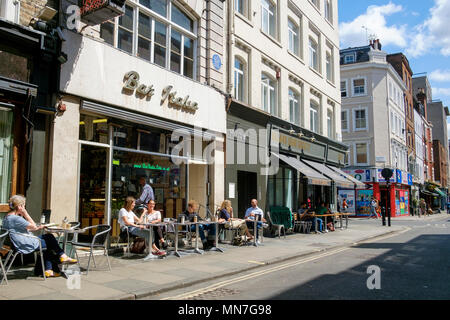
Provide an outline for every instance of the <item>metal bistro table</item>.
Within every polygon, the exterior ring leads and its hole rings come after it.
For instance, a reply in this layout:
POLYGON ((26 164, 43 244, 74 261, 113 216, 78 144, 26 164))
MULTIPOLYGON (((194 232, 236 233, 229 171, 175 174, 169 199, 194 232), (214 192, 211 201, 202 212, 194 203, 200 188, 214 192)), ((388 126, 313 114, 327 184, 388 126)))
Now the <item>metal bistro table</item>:
POLYGON ((149 253, 143 260, 146 261, 150 260, 159 259, 163 257, 161 256, 155 255, 152 253, 153 239, 154 235, 153 234, 153 227, 160 227, 165 226, 168 224, 166 223, 146 223, 148 224, 144 224, 146 228, 142 230, 144 230, 149 232, 149 237, 148 241, 149 245, 147 249, 148 249, 149 253))
POLYGON ((172 225, 174 229, 175 235, 175 255, 181 258, 183 253, 184 254, 193 254, 191 253, 203 254, 204 252, 205 251, 199 249, 198 246, 199 229, 198 225, 203 223, 201 222, 183 222, 185 223, 177 222, 169 222, 168 224, 172 225), (178 227, 181 226, 187 226, 188 228, 189 233, 192 225, 196 225, 196 239, 195 248, 192 250, 186 250, 180 251, 178 248, 178 244, 179 232, 178 227))
POLYGON ((202 221, 202 224, 215 224, 215 243, 216 245, 209 250, 212 251, 224 252, 224 249, 218 247, 218 241, 219 225, 225 225, 225 222, 213 221, 202 221))
MULTIPOLYGON (((323 228, 325 229, 323 230, 327 230, 327 218, 329 217, 333 217, 332 221, 334 225, 335 223, 335 222, 334 218, 336 217, 336 213, 331 213, 333 214, 315 214, 315 217, 324 217, 325 219, 323 228)), ((316 222, 316 231, 317 229, 317 220, 316 222)))
POLYGON ((66 252, 66 250, 68 234, 76 234, 83 233, 86 231, 83 229, 75 228, 71 228, 67 229, 59 227, 46 227, 45 230, 48 233, 57 233, 58 235, 61 233, 65 234, 64 235, 63 242, 63 251, 66 252))

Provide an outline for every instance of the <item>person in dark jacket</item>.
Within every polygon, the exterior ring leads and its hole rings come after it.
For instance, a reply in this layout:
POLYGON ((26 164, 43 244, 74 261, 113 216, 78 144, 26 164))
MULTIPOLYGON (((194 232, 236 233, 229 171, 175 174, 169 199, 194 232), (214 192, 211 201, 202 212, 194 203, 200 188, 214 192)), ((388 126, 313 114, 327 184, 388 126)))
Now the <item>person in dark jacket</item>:
MULTIPOLYGON (((202 241, 203 247, 204 250, 208 250, 216 246, 215 241, 213 240, 207 240, 204 232, 208 230, 208 235, 211 239, 211 237, 215 236, 215 224, 198 224, 199 231, 199 235, 202 241)), ((194 200, 189 200, 187 208, 183 213, 179 214, 185 216, 185 221, 194 222, 194 218, 197 217, 197 222, 203 220, 198 214, 199 204, 194 200)), ((189 228, 191 228, 191 232, 195 232, 197 226, 193 225, 189 228)))

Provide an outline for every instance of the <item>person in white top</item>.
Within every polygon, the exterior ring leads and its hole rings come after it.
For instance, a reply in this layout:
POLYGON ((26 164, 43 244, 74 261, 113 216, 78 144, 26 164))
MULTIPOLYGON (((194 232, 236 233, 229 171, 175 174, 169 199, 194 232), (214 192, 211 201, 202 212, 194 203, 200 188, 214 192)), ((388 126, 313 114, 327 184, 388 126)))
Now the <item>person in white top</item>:
MULTIPOLYGON (((147 209, 144 210, 143 217, 143 222, 146 224, 152 224, 161 223, 162 219, 160 211, 157 211, 154 209, 156 204, 154 200, 150 200, 148 203, 147 209)), ((153 227, 155 238, 154 242, 158 248, 161 246, 165 249, 167 248, 167 244, 164 239, 161 227, 159 226, 155 226, 153 227)))
MULTIPOLYGON (((139 218, 134 214, 133 210, 135 206, 135 199, 130 196, 126 198, 124 208, 120 209, 119 214, 119 223, 121 227, 121 231, 125 231, 127 228, 129 233, 135 236, 144 238, 148 244, 149 242, 149 232, 142 230, 146 228, 142 223, 143 217, 139 218)), ((153 242, 152 250, 153 248, 153 254, 161 255, 165 254, 164 252, 159 250, 157 246, 153 242)))

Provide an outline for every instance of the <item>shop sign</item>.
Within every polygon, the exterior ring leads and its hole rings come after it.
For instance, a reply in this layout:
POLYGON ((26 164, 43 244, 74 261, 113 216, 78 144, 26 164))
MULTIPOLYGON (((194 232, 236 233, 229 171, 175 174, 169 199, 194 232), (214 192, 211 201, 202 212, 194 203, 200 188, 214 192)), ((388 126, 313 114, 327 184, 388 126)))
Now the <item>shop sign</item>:
MULTIPOLYGON (((377 176, 378 182, 382 182, 382 183, 386 182, 385 178, 383 177, 381 173, 383 169, 377 169, 377 176)), ((397 175, 395 174, 390 178, 389 182, 392 183, 396 183, 397 179, 396 181, 397 175)), ((400 180, 401 182, 401 177, 400 180)))
POLYGON ((370 206, 371 202, 373 199, 373 190, 358 190, 357 192, 356 207, 356 215, 359 216, 366 216, 370 215, 370 206))
POLYGON ((401 171, 402 175, 402 182, 400 182, 404 185, 408 185, 408 176, 407 172, 403 171, 401 171))
MULTIPOLYGON (((325 153, 326 149, 325 145, 316 144, 300 139, 284 134, 280 132, 278 141, 280 145, 280 148, 286 150, 301 154, 309 155, 316 158, 323 159, 325 158, 325 153)), ((276 135, 274 131, 272 131, 271 139, 273 142, 276 138, 276 135)))
POLYGON ((345 190, 339 189, 338 194, 339 199, 338 199, 340 207, 341 209, 342 207, 342 203, 345 198, 348 206, 347 211, 347 213, 355 213, 355 191, 353 190, 345 190))
MULTIPOLYGON (((198 103, 193 101, 189 100, 189 94, 184 97, 177 97, 177 91, 175 91, 173 86, 170 85, 165 87, 162 91, 161 100, 161 104, 163 104, 167 101, 169 106, 178 109, 188 112, 195 113, 198 109, 198 103)), ((148 85, 140 83, 140 77, 138 72, 134 71, 130 71, 124 75, 124 81, 123 90, 130 91, 133 93, 135 92, 142 97, 146 97, 150 101, 155 93, 155 89, 153 85, 148 85)))
POLYGON ((345 153, 334 150, 329 148, 328 151, 327 160, 335 163, 344 164, 345 158, 345 153))
POLYGON ((395 173, 396 172, 395 176, 396 178, 396 183, 401 184, 402 182, 402 171, 397 169, 396 169, 395 173))
POLYGON ((408 173, 407 176, 407 184, 411 186, 412 184, 413 186, 413 178, 412 174, 408 173))
POLYGON ((354 170, 342 170, 346 173, 353 177, 357 180, 363 182, 372 182, 372 173, 370 169, 356 169, 354 170))
POLYGON ((133 168, 144 169, 154 170, 163 171, 170 171, 170 168, 165 168, 158 165, 153 165, 145 163, 141 163, 143 164, 134 164, 133 168))

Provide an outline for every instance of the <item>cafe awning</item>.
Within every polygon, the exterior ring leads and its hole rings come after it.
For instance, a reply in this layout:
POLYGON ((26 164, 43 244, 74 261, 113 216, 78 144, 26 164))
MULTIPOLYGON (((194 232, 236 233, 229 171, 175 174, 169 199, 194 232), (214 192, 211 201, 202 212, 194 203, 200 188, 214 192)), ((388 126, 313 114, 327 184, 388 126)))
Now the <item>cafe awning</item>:
POLYGON ((350 175, 346 173, 340 169, 336 167, 329 165, 326 166, 328 167, 339 174, 355 184, 356 188, 361 189, 365 189, 366 187, 366 185, 362 182, 356 179, 350 175))
POLYGON ((312 169, 305 164, 300 161, 296 158, 283 155, 272 152, 272 154, 298 171, 302 174, 308 179, 308 183, 314 185, 319 185, 330 186, 332 181, 326 177, 312 169))
POLYGON ((302 159, 304 160, 300 160, 316 170, 334 181, 336 185, 337 186, 341 188, 353 189, 354 187, 354 183, 348 180, 344 177, 339 174, 326 166, 324 164, 313 161, 302 159))

